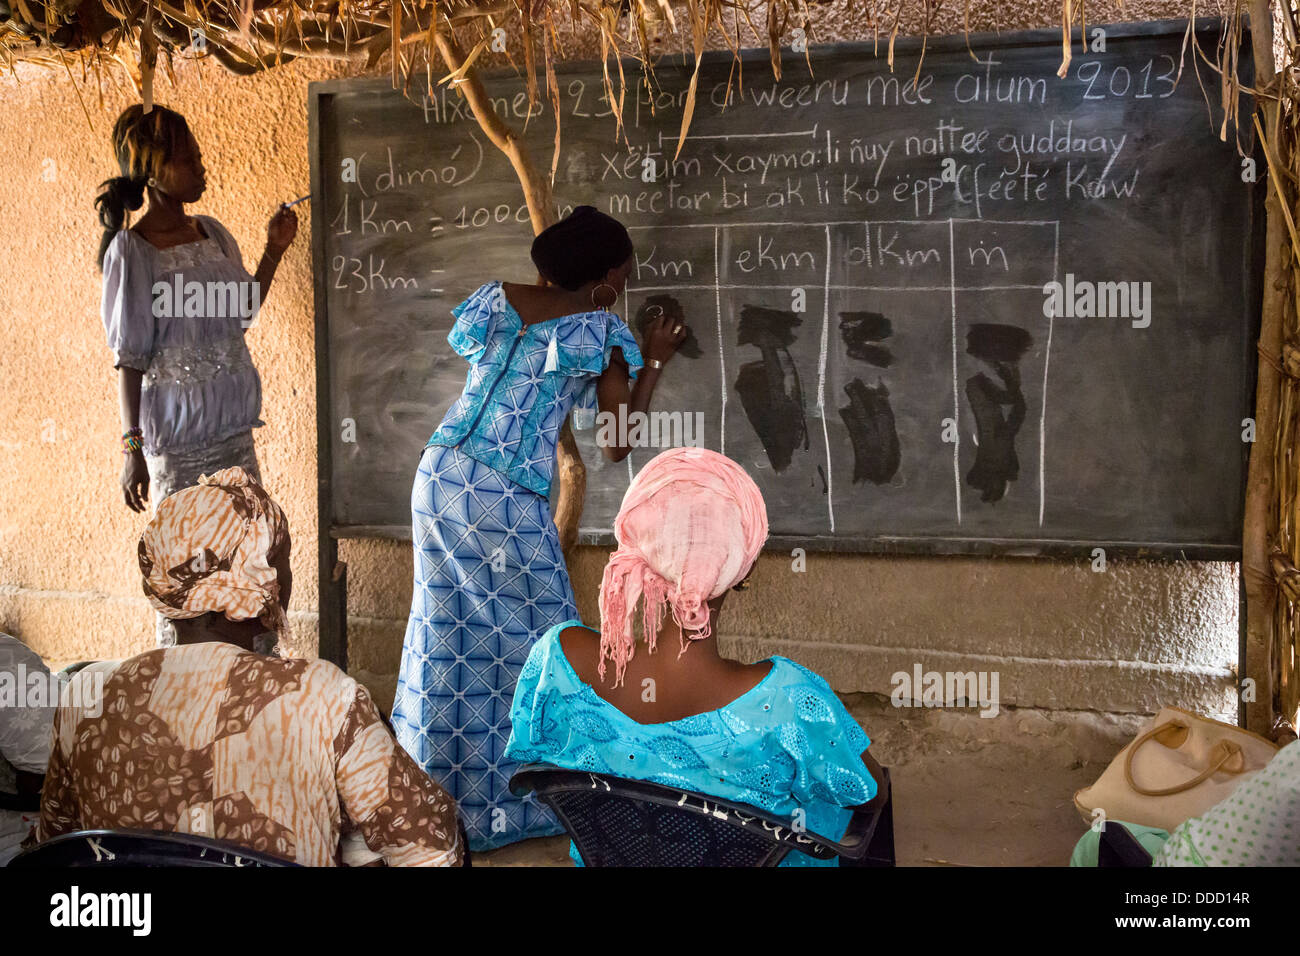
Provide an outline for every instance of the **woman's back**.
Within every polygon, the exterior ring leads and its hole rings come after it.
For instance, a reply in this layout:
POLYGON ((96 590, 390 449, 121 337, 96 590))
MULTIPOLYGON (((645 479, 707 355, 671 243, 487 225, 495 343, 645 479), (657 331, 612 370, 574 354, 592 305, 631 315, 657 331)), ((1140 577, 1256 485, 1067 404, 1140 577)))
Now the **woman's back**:
MULTIPOLYGON (((625 686, 643 695, 652 690, 665 712, 685 712, 679 718, 653 722, 639 722, 584 680, 564 651, 565 643, 573 646, 584 669, 581 635, 560 640, 578 622, 567 622, 553 628, 537 642, 521 672, 511 713, 513 729, 506 756, 521 762, 537 762, 654 782, 745 803, 798 823, 813 832, 836 840, 845 832, 853 808, 874 798, 876 785, 860 756, 871 742, 820 676, 779 656, 755 666, 735 665, 732 688, 744 688, 739 694, 710 709, 692 712, 686 704, 697 692, 680 694, 668 676, 649 687, 633 678, 636 656, 629 664, 625 686), (754 677, 765 666, 767 674, 754 677)), ((672 648, 661 648, 653 657, 677 657, 672 648)), ((800 854, 791 856, 790 864, 806 864, 812 860, 800 854)), ((725 697, 732 691, 719 688, 714 696, 725 697)))
POLYGON ((599 633, 583 626, 565 628, 559 636, 563 653, 580 679, 591 687, 598 696, 636 722, 650 724, 674 721, 719 709, 730 704, 754 688, 772 671, 773 663, 765 660, 749 665, 715 656, 679 655, 670 647, 663 653, 638 653, 628 662, 624 682, 615 687, 599 677, 599 633))
POLYGON ((594 304, 574 308, 573 296, 553 287, 548 287, 502 282, 501 287, 509 303, 527 326, 575 314, 596 310, 594 304))
MULTIPOLYGON (((496 280, 485 284, 452 310, 457 320, 448 336, 448 343, 470 363, 465 389, 449 409, 428 444, 454 447, 542 497, 548 496, 553 476, 556 444, 569 411, 575 409, 594 419, 598 404, 596 384, 617 347, 635 375, 644 363, 630 331, 617 315, 603 310, 575 312, 569 309, 545 323, 525 319, 506 294, 503 282, 496 280)), ((535 302, 525 306, 539 317, 535 302)))
POLYGON ((136 828, 214 836, 308 866, 336 866, 346 822, 365 842, 370 859, 377 853, 391 865, 453 865, 460 861, 454 802, 437 784, 415 771, 384 728, 378 711, 364 689, 329 661, 270 658, 219 641, 158 649, 124 661, 97 662, 76 674, 54 721, 51 763, 41 809, 42 840, 77 830, 136 828))

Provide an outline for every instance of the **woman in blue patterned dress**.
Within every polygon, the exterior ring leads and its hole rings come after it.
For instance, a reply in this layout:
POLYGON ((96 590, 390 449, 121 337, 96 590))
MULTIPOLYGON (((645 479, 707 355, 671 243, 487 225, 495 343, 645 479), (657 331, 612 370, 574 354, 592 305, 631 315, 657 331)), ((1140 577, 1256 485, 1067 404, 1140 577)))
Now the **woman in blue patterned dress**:
MULTIPOLYGON (((598 633, 574 620, 556 624, 536 644, 518 679, 507 756, 522 763, 538 762, 664 784, 759 807, 819 835, 838 840, 845 833, 853 808, 875 798, 881 768, 865 750, 871 742, 821 676, 781 656, 746 665, 721 656, 716 625, 728 591, 744 590, 768 531, 765 507, 757 486, 735 462, 705 448, 663 451, 642 468, 629 487, 614 526, 619 545, 605 571, 600 595, 601 627, 598 633), (680 653, 655 653, 658 642, 681 638, 680 653), (638 643, 631 627, 640 605, 643 632, 638 643), (606 661, 614 663, 614 674, 606 681, 606 661)), ((782 866, 836 865, 838 860, 820 861, 797 851, 786 855, 782 866)))
MULTIPOLYGON (((646 363, 625 322, 611 311, 634 265, 632 242, 621 223, 584 205, 534 239, 532 258, 548 287, 489 281, 453 310, 456 321, 447 341, 470 365, 466 385, 424 450, 413 489, 414 589, 392 717, 398 740, 417 762, 458 801, 473 850, 489 849, 526 838, 563 832, 550 813, 539 804, 511 796, 507 782, 516 765, 504 758, 510 703, 518 673, 537 638, 556 623, 576 618, 576 605, 548 500, 559 436, 570 411, 647 411, 660 369, 687 337, 682 316, 662 314, 646 328, 646 363)), ((631 449, 614 445, 601 450, 610 460, 620 461, 631 449)))

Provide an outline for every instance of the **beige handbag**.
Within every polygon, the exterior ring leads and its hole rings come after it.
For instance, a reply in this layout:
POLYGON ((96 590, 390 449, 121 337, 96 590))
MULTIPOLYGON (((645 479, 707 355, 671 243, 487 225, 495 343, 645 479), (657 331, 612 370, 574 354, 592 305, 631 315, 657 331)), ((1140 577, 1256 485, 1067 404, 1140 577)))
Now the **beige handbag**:
POLYGON ((1278 750, 1275 744, 1252 732, 1173 707, 1165 707, 1146 726, 1144 732, 1122 750, 1093 785, 1075 792, 1074 804, 1087 824, 1096 822, 1095 810, 1101 807, 1107 819, 1172 830, 1190 817, 1198 816, 1230 795, 1242 782, 1264 767, 1278 750))

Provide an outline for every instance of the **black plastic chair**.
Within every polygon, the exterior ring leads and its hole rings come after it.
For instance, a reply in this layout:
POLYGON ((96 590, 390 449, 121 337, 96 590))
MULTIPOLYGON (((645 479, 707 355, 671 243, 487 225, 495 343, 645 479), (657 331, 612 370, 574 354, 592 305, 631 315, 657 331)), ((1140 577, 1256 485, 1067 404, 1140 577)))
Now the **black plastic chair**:
POLYGON ((1152 854, 1147 851, 1127 828, 1120 823, 1110 822, 1100 832, 1100 839, 1098 847, 1098 867, 1115 868, 1150 867, 1153 859, 1152 854))
POLYGON ((55 675, 64 681, 68 681, 76 674, 89 665, 98 662, 93 660, 83 660, 69 665, 55 675))
POLYGON ((791 821, 751 807, 700 793, 607 775, 534 764, 522 767, 511 777, 510 788, 519 797, 531 792, 555 813, 575 844, 585 866, 688 867, 728 866, 733 867, 776 866, 793 850, 822 860, 839 857, 841 866, 887 867, 895 865, 890 777, 885 768, 876 799, 856 809, 840 842, 791 827, 791 821))
POLYGON ((61 835, 22 852, 7 864, 11 868, 130 867, 297 867, 296 863, 229 843, 190 834, 140 830, 87 830, 61 835))

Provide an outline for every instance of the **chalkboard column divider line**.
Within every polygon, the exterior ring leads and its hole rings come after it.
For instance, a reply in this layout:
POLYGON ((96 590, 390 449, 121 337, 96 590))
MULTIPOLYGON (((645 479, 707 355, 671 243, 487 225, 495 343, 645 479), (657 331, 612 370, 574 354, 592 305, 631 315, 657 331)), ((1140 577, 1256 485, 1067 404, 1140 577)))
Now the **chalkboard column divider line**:
POLYGON ((829 306, 831 255, 832 249, 831 226, 825 225, 826 249, 825 273, 823 293, 823 325, 820 345, 818 375, 818 406, 822 427, 826 459, 826 491, 830 534, 834 534, 835 526, 833 499, 833 480, 827 421, 826 417, 825 384, 829 337, 829 306))
POLYGON ((949 229, 951 320, 952 336, 952 361, 953 365, 954 429, 954 483, 957 521, 958 525, 962 523, 960 473, 960 421, 958 379, 956 283, 955 272, 955 253, 954 220, 950 217, 948 221, 949 229))
MULTIPOLYGON (((1041 404, 1039 459, 1039 491, 1040 495, 1039 518, 1039 526, 1043 527, 1045 508, 1045 426, 1048 378, 1054 326, 1054 309, 1050 309, 1048 317, 1048 333, 1045 351, 1041 404)), ((1059 220, 1054 225, 1054 241, 1053 282, 1057 281, 1059 268, 1059 237, 1060 225, 1059 220)))
POLYGON ((720 405, 720 432, 719 453, 725 455, 725 432, 727 397, 728 388, 725 370, 725 350, 720 294, 720 267, 719 248, 720 228, 715 225, 713 229, 714 235, 715 293, 716 321, 719 349, 720 379, 721 400, 720 405))

